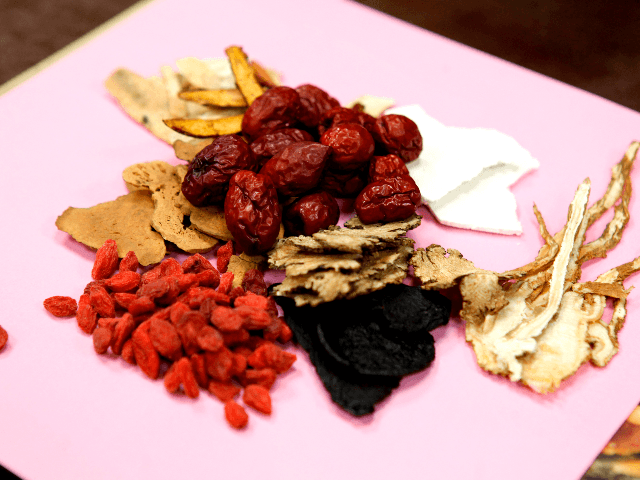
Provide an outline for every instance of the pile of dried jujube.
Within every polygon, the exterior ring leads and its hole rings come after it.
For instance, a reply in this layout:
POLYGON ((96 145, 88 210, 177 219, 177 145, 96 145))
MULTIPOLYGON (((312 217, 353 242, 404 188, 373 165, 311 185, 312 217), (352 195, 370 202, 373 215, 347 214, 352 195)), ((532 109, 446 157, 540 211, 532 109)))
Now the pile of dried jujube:
MULTIPOLYGON (((243 390, 242 401, 262 414, 271 414, 271 399, 269 391, 279 375, 289 370, 296 359, 295 355, 282 349, 275 342, 289 342, 293 333, 278 315, 275 302, 266 296, 267 291, 262 274, 256 270, 247 271, 241 287, 232 287, 233 272, 220 273, 208 260, 197 253, 180 263, 171 256, 140 275, 137 257, 132 251, 119 261, 115 241, 109 240, 98 250, 92 272, 93 281, 88 283, 78 301, 66 296, 50 297, 44 301, 45 308, 56 317, 76 316, 79 327, 86 333, 92 335, 95 351, 99 354, 111 353, 140 368, 151 379, 163 378, 166 389, 172 393, 182 393, 192 398, 198 397, 200 389, 205 389, 225 403, 225 416, 232 427, 241 428, 247 424, 248 416, 244 408, 235 399, 243 390)), ((222 255, 221 270, 225 270, 228 256, 222 255)))

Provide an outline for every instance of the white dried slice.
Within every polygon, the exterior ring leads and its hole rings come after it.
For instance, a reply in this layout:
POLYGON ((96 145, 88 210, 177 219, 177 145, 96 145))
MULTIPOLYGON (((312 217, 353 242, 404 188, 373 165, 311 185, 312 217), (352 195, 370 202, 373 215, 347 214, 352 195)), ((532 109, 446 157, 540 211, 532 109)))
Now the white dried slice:
POLYGON ((235 80, 230 64, 227 58, 222 58, 200 59, 193 57, 186 57, 176 61, 177 69, 193 87, 201 89, 231 89, 236 87, 235 80))
POLYGON ((347 108, 352 108, 357 105, 359 105, 363 107, 364 112, 377 118, 381 115, 388 109, 395 105, 395 100, 391 98, 375 96, 366 94, 359 97, 346 105, 347 108))
POLYGON ((387 114, 402 114, 416 122, 423 138, 423 151, 417 159, 407 164, 410 173, 420 188, 423 202, 427 204, 440 223, 455 227, 504 234, 522 234, 522 227, 518 219, 516 199, 509 187, 525 174, 539 167, 539 162, 514 139, 503 133, 493 129, 448 127, 429 116, 417 104, 387 110, 387 114))

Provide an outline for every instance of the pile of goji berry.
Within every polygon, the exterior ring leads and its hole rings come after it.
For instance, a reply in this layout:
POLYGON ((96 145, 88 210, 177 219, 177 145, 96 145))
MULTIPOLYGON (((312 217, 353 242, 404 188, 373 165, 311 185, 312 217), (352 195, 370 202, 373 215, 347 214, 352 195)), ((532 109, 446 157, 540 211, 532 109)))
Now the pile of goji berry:
POLYGON ((271 398, 269 392, 278 374, 288 371, 297 358, 274 342, 286 343, 292 338, 292 332, 279 315, 275 302, 268 295, 262 272, 253 269, 246 273, 241 286, 233 287, 233 272, 225 272, 233 244, 223 245, 218 264, 222 274, 201 254, 192 255, 181 263, 170 257, 141 274, 136 256, 131 251, 120 261, 115 240, 108 240, 98 249, 92 272, 92 281, 87 284, 77 303, 72 297, 56 296, 44 300, 44 307, 55 316, 62 317, 75 315, 81 330, 92 335, 95 352, 105 355, 109 350, 131 364, 136 365, 151 379, 163 378, 166 389, 172 393, 182 393, 192 398, 198 397, 201 389, 205 389, 223 402, 227 421, 235 428, 245 427, 249 419, 244 407, 235 400, 242 393, 243 403, 264 414, 271 414, 271 398))

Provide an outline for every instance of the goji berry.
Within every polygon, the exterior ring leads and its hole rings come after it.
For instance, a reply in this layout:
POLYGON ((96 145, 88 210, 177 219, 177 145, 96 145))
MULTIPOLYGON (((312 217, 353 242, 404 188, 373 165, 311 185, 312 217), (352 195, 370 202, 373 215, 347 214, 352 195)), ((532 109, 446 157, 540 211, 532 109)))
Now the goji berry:
POLYGON ((94 280, 105 279, 111 276, 117 270, 119 261, 116 242, 112 239, 108 239, 104 243, 97 251, 96 256, 92 270, 91 275, 94 280))
POLYGON ((178 301, 169 307, 170 311, 169 319, 175 326, 180 321, 185 313, 190 311, 189 306, 179 301, 178 301))
POLYGON ((208 391, 213 395, 223 402, 226 402, 233 399, 235 397, 241 392, 241 388, 234 384, 230 382, 223 382, 211 380, 208 386, 208 391))
POLYGON ((107 328, 112 332, 114 331, 116 326, 119 323, 120 319, 118 318, 113 318, 103 317, 98 319, 97 327, 107 328))
POLYGON ((76 313, 76 319, 81 330, 88 334, 92 334, 97 324, 97 313, 91 304, 90 297, 87 293, 80 296, 78 303, 78 309, 76 313))
POLYGON ((175 258, 169 257, 165 259, 160 263, 161 276, 169 276, 183 274, 184 272, 182 266, 175 258))
POLYGON ((244 388, 243 399, 245 404, 264 414, 268 415, 272 413, 271 398, 268 390, 263 386, 256 384, 251 384, 244 388))
POLYGON ((43 301, 43 305, 48 312, 57 317, 66 317, 75 315, 78 307, 76 300, 67 296, 52 296, 43 301))
POLYGON ((197 275, 193 273, 182 273, 184 274, 175 275, 171 277, 177 282, 180 292, 184 292, 190 288, 190 287, 198 285, 199 281, 197 275))
POLYGON ((234 252, 234 246, 232 241, 229 241, 224 245, 217 249, 217 268, 220 273, 224 274, 227 270, 230 259, 234 252))
POLYGON ((196 274, 195 274, 198 281, 199 285, 209 287, 214 289, 218 287, 220 283, 220 275, 218 271, 214 269, 204 270, 196 274))
POLYGON ((246 305, 244 306, 240 306, 234 309, 235 313, 242 319, 242 326, 248 330, 257 330, 267 328, 272 322, 272 316, 265 310, 246 305))
POLYGON ((267 310, 269 303, 267 298, 250 292, 248 292, 243 296, 235 299, 234 303, 234 307, 249 306, 265 310, 267 310))
POLYGON ((127 309, 132 315, 137 316, 148 312, 152 312, 156 307, 156 306, 152 299, 146 296, 143 296, 136 299, 129 303, 127 309))
POLYGON ((286 343, 290 341, 293 337, 293 333, 290 327, 279 317, 278 317, 281 327, 279 338, 279 339, 282 343, 286 343))
POLYGON ((199 387, 193 372, 190 360, 186 356, 176 362, 176 367, 178 370, 182 383, 185 394, 190 398, 197 398, 199 395, 199 387))
POLYGON ((95 286, 102 286, 104 287, 106 285, 107 279, 102 279, 98 280, 95 280, 88 283, 85 287, 83 291, 83 294, 88 294, 90 293, 90 289, 95 286))
POLYGON ((167 358, 174 361, 178 359, 182 356, 182 342, 175 327, 170 322, 158 319, 149 319, 149 337, 153 346, 158 353, 167 358))
POLYGON ((228 271, 220 276, 220 283, 217 289, 218 292, 228 295, 231 290, 233 286, 234 274, 233 272, 228 271))
POLYGON ((159 264, 158 264, 141 275, 141 284, 144 285, 151 282, 155 281, 161 277, 161 268, 159 264))
POLYGON ((172 306, 168 306, 168 307, 161 308, 152 313, 153 314, 149 317, 150 321, 152 319, 156 319, 166 321, 170 321, 171 307, 172 306))
POLYGON ((225 306, 218 306, 212 311, 210 319, 212 324, 218 328, 222 332, 230 332, 239 330, 243 325, 243 317, 239 315, 235 309, 225 306))
POLYGON ((109 294, 103 286, 92 286, 89 294, 90 298, 90 302, 92 306, 99 315, 105 317, 115 317, 115 303, 113 298, 109 294))
POLYGON ((236 299, 242 296, 246 293, 244 289, 240 286, 236 286, 238 287, 233 287, 229 293, 229 296, 233 303, 236 299))
POLYGON ((2 351, 5 347, 8 341, 8 334, 6 330, 1 326, 0 327, 0 351, 2 351))
POLYGON ((262 369, 247 369, 244 373, 243 380, 245 385, 251 384, 255 384, 260 385, 269 390, 275 382, 277 377, 277 373, 273 369, 269 368, 264 368, 262 369))
POLYGON ((128 292, 138 287, 141 278, 140 274, 134 271, 124 270, 126 271, 121 271, 115 274, 104 283, 111 291, 120 293, 121 292, 128 292))
POLYGON ((266 296, 268 292, 266 283, 264 279, 263 273, 259 270, 255 269, 249 269, 245 274, 242 281, 242 285, 246 292, 250 292, 257 295, 266 296))
POLYGON ((202 301, 198 310, 205 318, 210 319, 211 315, 213 311, 217 306, 215 302, 212 298, 208 297, 209 298, 206 298, 202 301))
POLYGON ((136 325, 131 314, 129 313, 125 313, 115 326, 112 339, 111 348, 114 354, 118 355, 122 354, 124 356, 123 350, 124 344, 128 341, 136 327, 136 325))
POLYGON ((149 335, 150 326, 149 321, 145 321, 134 331, 131 338, 134 355, 136 362, 147 376, 152 379, 157 379, 159 375, 160 363, 160 358, 154 347, 149 335))
POLYGON ((243 407, 233 400, 229 400, 231 401, 226 402, 224 407, 225 413, 225 417, 229 424, 233 427, 237 429, 243 428, 247 425, 248 421, 248 416, 246 412, 243 407))
POLYGON ((228 332, 221 332, 225 346, 232 346, 240 344, 245 342, 251 337, 248 331, 244 329, 239 329, 239 330, 228 332))
POLYGON ((93 343, 96 353, 101 354, 105 354, 107 351, 112 340, 112 330, 109 328, 104 326, 100 326, 94 330, 93 335, 93 343))
POLYGON ((247 367, 247 358, 240 354, 233 353, 233 363, 231 371, 231 375, 236 377, 242 375, 245 371, 247 367))
POLYGON ((204 354, 206 370, 209 376, 213 379, 221 381, 227 381, 231 378, 231 374, 233 367, 233 353, 225 347, 224 347, 216 352, 205 352, 204 354))
POLYGON ((279 337, 281 333, 282 323, 277 317, 272 317, 272 323, 265 328, 264 327, 263 334, 263 338, 268 341, 275 342, 279 337))
POLYGON ((183 261, 182 266, 184 273, 199 273, 205 270, 213 270, 214 266, 205 257, 198 253, 196 253, 183 261))
MULTIPOLYGON (((202 326, 193 321, 181 321, 176 327, 180 339, 185 352, 189 356, 198 352, 200 348, 197 341, 198 333, 202 326)), ((187 313, 183 318, 188 317, 187 313)), ((195 314, 199 312, 191 312, 195 314)))
POLYGON ((139 262, 137 256, 134 251, 130 251, 121 259, 119 267, 120 272, 127 271, 131 271, 136 272, 139 267, 139 262))
POLYGON ((273 343, 267 342, 258 347, 247 359, 248 364, 257 369, 264 368, 272 368, 278 373, 282 373, 290 369, 296 359, 296 355, 285 351, 273 343))
POLYGON ((202 328, 198 333, 197 338, 197 343, 202 350, 213 352, 217 351, 223 347, 223 338, 221 334, 214 328, 207 325, 202 328))
POLYGON ((128 309, 131 303, 138 298, 136 294, 130 293, 114 293, 113 297, 116 303, 124 309, 128 309))
POLYGON ((128 363, 132 365, 136 365, 136 361, 133 349, 133 343, 131 339, 129 339, 123 344, 121 355, 124 360, 128 363))
POLYGON ((204 358, 201 354, 194 354, 190 356, 191 365, 194 375, 198 384, 201 388, 207 388, 208 380, 204 358))
POLYGON ((177 363, 173 363, 169 368, 165 374, 163 380, 164 385, 167 391, 171 393, 176 393, 178 390, 182 382, 177 366, 177 363))
POLYGON ((245 357, 246 359, 252 352, 252 350, 245 346, 240 345, 234 348, 233 351, 235 354, 239 354, 245 357))

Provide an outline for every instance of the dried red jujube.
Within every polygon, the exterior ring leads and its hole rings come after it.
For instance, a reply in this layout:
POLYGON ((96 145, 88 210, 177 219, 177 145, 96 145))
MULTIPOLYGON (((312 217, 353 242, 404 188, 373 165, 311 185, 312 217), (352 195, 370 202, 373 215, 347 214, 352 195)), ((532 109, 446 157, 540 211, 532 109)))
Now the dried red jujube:
POLYGON ((250 143, 250 148, 258 165, 262 166, 268 160, 282 151, 286 147, 294 143, 302 141, 313 141, 312 135, 308 132, 294 128, 285 128, 268 132, 260 136, 250 143))
POLYGON ((224 212, 227 227, 232 234, 237 245, 248 254, 255 254, 265 252, 273 245, 279 233, 282 215, 276 188, 269 177, 246 170, 235 173, 231 180, 224 205, 224 212))
POLYGON ((353 198, 357 196, 367 183, 367 166, 366 163, 364 167, 353 171, 339 171, 328 167, 324 169, 323 176, 319 184, 320 189, 328 192, 337 198, 353 198))
POLYGON ((304 125, 309 128, 317 128, 324 114, 333 108, 340 106, 339 102, 322 89, 310 84, 305 84, 295 88, 299 95, 302 106, 299 118, 304 125))
POLYGON ((247 143, 238 135, 223 135, 215 138, 213 142, 198 153, 190 163, 182 184, 182 191, 187 200, 196 206, 210 205, 224 200, 231 177, 240 170, 257 170, 256 161, 247 143))
POLYGON ((287 196, 297 196, 317 186, 321 178, 323 170, 331 154, 331 147, 315 142, 305 141, 289 145, 278 154, 265 163, 259 173, 269 177, 280 195, 287 196))
POLYGON ((318 128, 321 135, 328 129, 334 126, 347 123, 355 123, 362 126, 371 132, 375 123, 376 118, 358 109, 339 106, 337 106, 325 112, 322 117, 321 122, 318 128))
POLYGON ((361 167, 372 158, 374 152, 375 144, 373 138, 366 128, 356 123, 347 123, 334 126, 324 132, 320 139, 320 143, 331 147, 333 152, 330 162, 331 169, 348 171, 357 169, 361 167))
POLYGON ((334 197, 325 191, 322 191, 304 196, 286 208, 283 218, 286 230, 293 235, 311 235, 332 225, 336 225, 340 216, 340 212, 338 204, 334 197))
POLYGON ((412 120, 405 116, 394 114, 388 114, 377 118, 373 127, 372 133, 376 143, 380 146, 388 153, 399 156, 403 161, 408 162, 416 159, 421 153, 423 146, 423 140, 417 125, 412 120))
POLYGON ((292 88, 284 86, 277 86, 266 91, 256 99, 248 108, 244 114, 242 122, 242 132, 250 138, 254 139, 267 132, 275 130, 294 126, 298 121, 302 105, 299 94, 292 88))
POLYGON ((400 175, 409 175, 409 172, 403 160, 399 156, 392 154, 384 156, 376 156, 370 161, 368 181, 370 183, 377 181, 384 180, 388 178, 400 175))
POLYGON ((353 207, 361 221, 366 224, 397 221, 405 219, 411 216, 420 204, 421 195, 418 187, 410 176, 404 175, 368 184, 357 197, 353 207))

